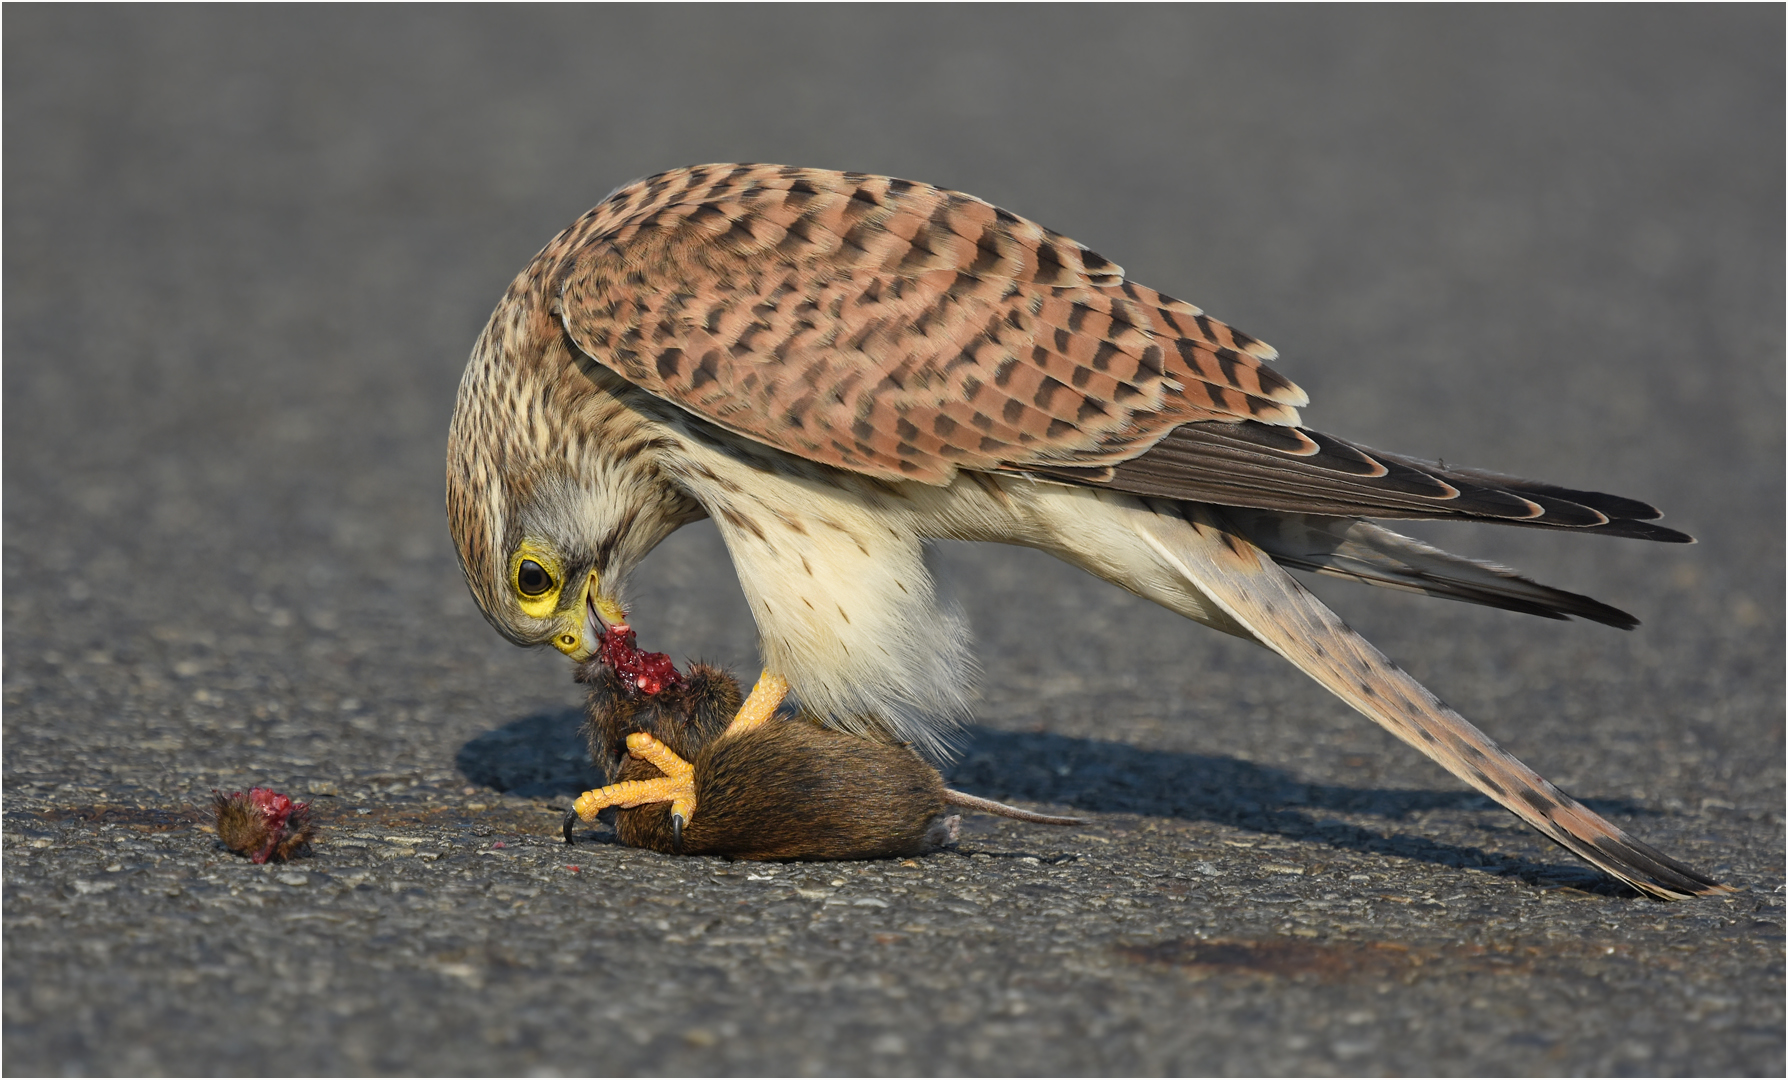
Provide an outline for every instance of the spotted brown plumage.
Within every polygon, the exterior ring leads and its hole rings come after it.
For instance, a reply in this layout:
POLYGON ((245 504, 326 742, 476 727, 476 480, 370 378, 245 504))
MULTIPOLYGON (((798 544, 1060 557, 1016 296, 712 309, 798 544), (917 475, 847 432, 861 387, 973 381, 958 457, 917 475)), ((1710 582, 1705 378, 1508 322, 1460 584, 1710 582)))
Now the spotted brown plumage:
POLYGON ((1687 541, 1640 501, 1383 453, 1301 426, 1306 394, 1267 365, 1274 350, 1183 302, 1128 281, 1121 268, 1077 242, 969 195, 888 177, 761 165, 708 165, 666 172, 621 188, 548 244, 508 289, 475 346, 461 386, 448 448, 448 513, 465 575, 486 618, 518 644, 552 643, 579 661, 626 620, 626 575, 670 531, 706 515, 718 526, 757 624, 767 671, 734 724, 762 723, 785 691, 832 728, 947 753, 951 725, 966 714, 973 667, 961 621, 937 603, 921 552, 930 539, 1015 542, 1047 551, 1200 622, 1271 647, 1378 722, 1586 858, 1654 896, 1680 896, 1721 887, 1647 851, 1551 787, 1393 667, 1284 573, 1289 566, 1535 614, 1636 625, 1624 611, 1429 547, 1360 518, 1460 518, 1654 540, 1687 541), (1325 657, 1368 657, 1345 670, 1325 657))
POLYGON ((1126 281, 1120 268, 1073 241, 968 195, 886 177, 762 166, 709 166, 667 174, 620 191, 546 249, 565 331, 579 348, 633 383, 743 435, 818 462, 884 478, 944 482, 958 469, 1020 468, 1040 464, 1102 465, 1127 460, 1185 421, 1252 419, 1295 425, 1304 393, 1260 362, 1274 352, 1186 304, 1126 281))

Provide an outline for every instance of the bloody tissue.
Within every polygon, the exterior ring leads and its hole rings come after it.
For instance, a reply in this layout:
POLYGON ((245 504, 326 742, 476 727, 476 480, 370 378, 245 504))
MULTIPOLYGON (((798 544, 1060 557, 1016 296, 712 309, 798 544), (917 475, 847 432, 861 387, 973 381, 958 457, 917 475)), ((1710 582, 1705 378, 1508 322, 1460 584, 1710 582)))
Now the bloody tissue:
POLYGON ((250 857, 257 865, 271 861, 285 861, 303 852, 315 835, 315 828, 309 819, 310 806, 273 790, 256 787, 247 793, 215 794, 214 805, 218 835, 231 850, 250 857))
POLYGON ((601 662, 607 666, 627 685, 647 694, 655 694, 682 681, 682 677, 666 654, 644 652, 636 646, 636 632, 623 623, 605 628, 599 640, 598 655, 601 662))

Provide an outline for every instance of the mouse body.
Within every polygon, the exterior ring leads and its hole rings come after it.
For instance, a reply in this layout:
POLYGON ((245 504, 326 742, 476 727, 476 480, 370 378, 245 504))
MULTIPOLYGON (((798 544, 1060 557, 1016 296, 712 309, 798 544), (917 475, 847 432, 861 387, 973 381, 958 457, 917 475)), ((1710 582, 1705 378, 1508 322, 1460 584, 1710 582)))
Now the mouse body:
POLYGON ((956 840, 960 807, 1062 825, 1079 820, 1034 814, 949 790, 937 770, 908 746, 828 729, 806 714, 785 708, 754 728, 734 733, 727 730, 743 699, 738 682, 725 670, 698 663, 654 692, 646 693, 596 658, 579 665, 577 679, 588 687, 584 733, 593 760, 613 783, 661 777, 658 767, 627 752, 628 735, 649 734, 694 767, 697 810, 679 834, 668 803, 652 803, 616 811, 615 827, 622 843, 669 853, 725 856, 750 860, 824 860, 902 857, 932 852, 956 840))

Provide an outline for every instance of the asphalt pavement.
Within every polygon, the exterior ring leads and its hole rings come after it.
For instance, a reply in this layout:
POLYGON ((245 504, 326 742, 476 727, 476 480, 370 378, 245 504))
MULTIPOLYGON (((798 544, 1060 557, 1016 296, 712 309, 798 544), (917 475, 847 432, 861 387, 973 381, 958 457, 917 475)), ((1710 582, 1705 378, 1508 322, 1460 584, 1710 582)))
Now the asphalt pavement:
MULTIPOLYGON (((1783 1074, 1784 121, 1782 8, 744 7, 216 8, 11 6, 4 12, 4 1074, 1783 1074), (1279 348, 1312 426, 1380 447, 1652 500, 1701 542, 1691 548, 1476 526, 1411 530, 1635 612, 1631 634, 1317 580, 1311 584, 1359 630, 1534 767, 1643 839, 1738 888, 1729 898, 1647 902, 1556 849, 1260 649, 1202 629, 1029 550, 942 544, 933 564, 976 632, 984 673, 978 720, 949 776, 966 791, 1089 819, 1073 829, 969 817, 957 848, 913 861, 769 866, 636 852, 589 828, 569 850, 556 837, 563 808, 593 777, 576 741, 578 691, 561 656, 511 648, 481 620, 459 577, 442 514, 445 427, 468 348, 509 279, 554 232, 626 180, 681 163, 760 160, 898 174, 969 191, 1038 220, 1279 348), (203 813, 212 793, 256 784, 310 800, 322 831, 313 857, 263 868, 222 850, 203 813)), ((644 646, 752 670, 755 637, 715 532, 705 523, 676 534, 643 567, 634 622, 644 646)))

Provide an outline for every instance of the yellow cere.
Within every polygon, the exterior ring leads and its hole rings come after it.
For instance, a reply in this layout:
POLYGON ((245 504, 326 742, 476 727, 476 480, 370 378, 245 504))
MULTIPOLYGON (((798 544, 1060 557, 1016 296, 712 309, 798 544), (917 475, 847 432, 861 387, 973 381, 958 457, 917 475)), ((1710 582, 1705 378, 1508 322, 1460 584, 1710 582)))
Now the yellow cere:
MULTIPOLYGON (((577 614, 575 628, 563 626, 553 640, 554 646, 571 658, 580 661, 588 658, 594 648, 594 643, 586 644, 580 635, 584 625, 582 614, 585 605, 598 590, 598 577, 591 571, 579 599, 585 602, 577 604, 574 610, 577 614)), ((625 620, 625 611, 619 603, 611 599, 595 595, 594 604, 601 619, 609 625, 623 624, 625 620)))

